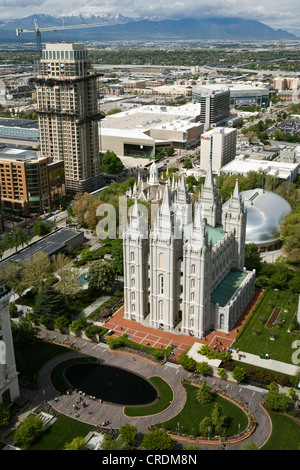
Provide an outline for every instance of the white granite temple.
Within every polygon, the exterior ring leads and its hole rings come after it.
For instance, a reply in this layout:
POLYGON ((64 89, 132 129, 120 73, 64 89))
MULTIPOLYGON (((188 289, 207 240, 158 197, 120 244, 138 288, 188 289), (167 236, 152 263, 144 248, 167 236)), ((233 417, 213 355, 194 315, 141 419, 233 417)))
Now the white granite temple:
POLYGON ((183 176, 176 181, 160 183, 156 166, 154 162, 151 167, 148 181, 144 183, 141 178, 128 196, 135 198, 128 225, 123 235, 125 306, 124 317, 153 327, 186 334, 201 338, 212 330, 230 331, 254 294, 255 272, 246 272, 244 267, 246 214, 237 183, 226 209, 226 213, 222 213, 222 205, 214 182, 210 165, 198 201, 192 203, 183 176), (152 202, 156 209, 151 211, 153 219, 149 228, 145 205, 138 203, 139 199, 152 202))

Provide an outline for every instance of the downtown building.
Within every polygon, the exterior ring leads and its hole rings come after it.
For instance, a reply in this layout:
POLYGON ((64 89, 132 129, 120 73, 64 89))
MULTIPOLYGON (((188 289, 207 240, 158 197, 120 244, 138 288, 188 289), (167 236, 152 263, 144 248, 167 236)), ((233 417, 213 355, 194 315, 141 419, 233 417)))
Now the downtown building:
POLYGON ((92 68, 83 44, 69 43, 56 43, 54 44, 47 44, 40 61, 38 74, 36 78, 37 108, 39 120, 41 156, 57 161, 63 161, 64 165, 66 189, 67 193, 90 192, 99 188, 102 182, 99 160, 99 140, 98 123, 101 118, 98 108, 97 91, 97 75, 92 68))
POLYGON ((223 167, 236 158, 237 134, 237 128, 218 127, 206 132, 201 135, 201 142, 200 165, 201 169, 207 172, 211 161, 212 169, 213 173, 218 173, 223 167))
POLYGON ((124 282, 124 317, 154 328, 186 334, 201 338, 212 330, 230 331, 254 294, 255 284, 255 271, 247 272, 244 267, 246 218, 246 211, 237 185, 224 212, 212 175, 212 171, 210 166, 198 201, 191 203, 183 175, 178 181, 159 182, 157 168, 153 162, 147 184, 151 191, 143 191, 143 182, 136 188, 135 201, 131 211, 128 225, 123 234, 124 282), (156 206, 156 210, 151 210, 151 227, 149 228, 145 207, 137 201, 143 195, 151 194, 151 204, 156 206))
POLYGON ((229 118, 230 114, 230 94, 229 90, 217 90, 209 88, 203 87, 194 87, 193 92, 193 101, 200 103, 200 122, 204 124, 204 131, 211 127, 215 127, 223 125, 226 123, 229 118))

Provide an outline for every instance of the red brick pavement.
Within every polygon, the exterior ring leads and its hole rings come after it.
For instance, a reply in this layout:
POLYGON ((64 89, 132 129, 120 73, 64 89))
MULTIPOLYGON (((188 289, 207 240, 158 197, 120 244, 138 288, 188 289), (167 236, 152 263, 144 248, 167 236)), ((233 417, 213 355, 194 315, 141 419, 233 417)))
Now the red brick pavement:
POLYGON ((227 334, 220 331, 215 331, 207 335, 202 340, 194 337, 182 334, 177 334, 145 326, 137 322, 123 318, 124 312, 124 306, 119 309, 114 315, 104 326, 114 331, 113 336, 119 336, 125 333, 131 336, 131 340, 141 344, 148 345, 153 347, 164 348, 170 345, 174 345, 177 349, 172 358, 173 362, 177 362, 178 356, 187 348, 191 346, 196 342, 200 344, 208 344, 212 349, 216 346, 222 349, 230 348, 235 338, 237 333, 242 326, 261 295, 263 291, 257 289, 252 299, 232 330, 227 334))

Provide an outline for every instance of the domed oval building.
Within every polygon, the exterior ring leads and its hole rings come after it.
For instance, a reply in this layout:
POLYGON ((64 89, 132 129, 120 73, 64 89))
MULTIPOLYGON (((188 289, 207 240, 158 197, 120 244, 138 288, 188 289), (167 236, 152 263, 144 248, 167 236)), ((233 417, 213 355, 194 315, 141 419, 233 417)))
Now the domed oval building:
MULTIPOLYGON (((246 238, 246 244, 252 243, 256 244, 260 251, 271 251, 280 247, 280 226, 286 214, 292 212, 291 205, 282 197, 275 193, 258 188, 257 189, 244 191, 240 193, 247 211, 246 238)), ((223 204, 226 205, 227 201, 223 204)))

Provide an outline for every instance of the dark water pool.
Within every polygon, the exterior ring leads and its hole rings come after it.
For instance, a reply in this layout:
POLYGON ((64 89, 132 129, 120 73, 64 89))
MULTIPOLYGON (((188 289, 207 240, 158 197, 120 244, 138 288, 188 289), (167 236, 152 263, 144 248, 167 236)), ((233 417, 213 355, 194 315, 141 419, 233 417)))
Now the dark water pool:
POLYGON ((99 399, 117 404, 126 405, 139 405, 151 403, 157 399, 158 395, 156 390, 150 382, 135 374, 120 368, 98 364, 76 364, 67 368, 65 372, 65 377, 71 385, 80 390, 99 399))

